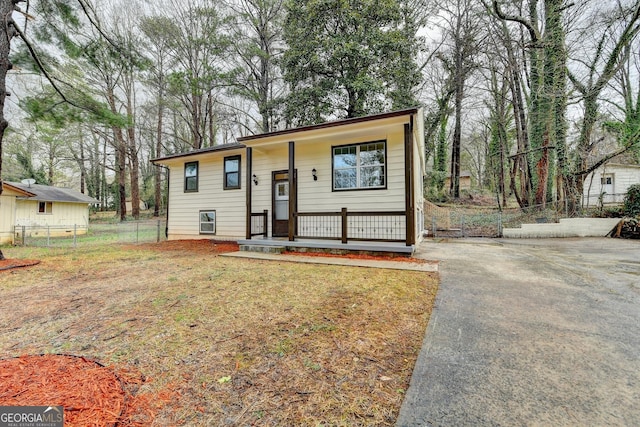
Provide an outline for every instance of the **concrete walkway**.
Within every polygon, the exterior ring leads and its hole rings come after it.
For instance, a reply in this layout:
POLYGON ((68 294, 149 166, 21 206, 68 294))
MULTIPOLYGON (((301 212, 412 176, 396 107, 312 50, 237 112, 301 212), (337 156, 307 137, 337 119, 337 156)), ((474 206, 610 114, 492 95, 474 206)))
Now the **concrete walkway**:
POLYGON ((435 306, 411 382, 396 426, 639 426, 640 419, 640 241, 599 238, 582 239, 512 240, 458 240, 421 243, 418 256, 440 260, 441 282, 435 306))
POLYGON ((386 261, 359 259, 354 259, 343 257, 329 257, 277 254, 243 251, 221 254, 221 256, 277 261, 295 262, 330 265, 340 265, 356 267, 379 268, 431 272, 438 271, 438 264, 434 262, 424 263, 417 263, 405 261, 386 261))

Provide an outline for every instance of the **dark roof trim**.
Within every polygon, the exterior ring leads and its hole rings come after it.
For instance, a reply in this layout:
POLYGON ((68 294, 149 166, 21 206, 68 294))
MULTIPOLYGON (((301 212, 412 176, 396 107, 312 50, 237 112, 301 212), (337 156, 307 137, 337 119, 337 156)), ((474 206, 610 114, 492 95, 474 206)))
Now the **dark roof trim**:
POLYGON ((98 203, 101 201, 69 188, 54 187, 40 184, 31 184, 31 185, 12 182, 10 185, 29 194, 23 197, 19 197, 20 200, 26 200, 71 203, 82 203, 93 204, 98 203))
POLYGON ((339 120, 327 122, 315 125, 312 125, 272 132, 242 137, 237 139, 238 142, 242 142, 271 137, 315 130, 341 126, 366 122, 414 114, 418 113, 418 107, 408 109, 366 116, 339 120))
POLYGON ((221 151, 225 151, 229 150, 246 148, 245 144, 233 143, 229 143, 231 144, 226 144, 209 147, 184 153, 180 153, 157 158, 149 160, 153 163, 174 159, 208 153, 221 151))

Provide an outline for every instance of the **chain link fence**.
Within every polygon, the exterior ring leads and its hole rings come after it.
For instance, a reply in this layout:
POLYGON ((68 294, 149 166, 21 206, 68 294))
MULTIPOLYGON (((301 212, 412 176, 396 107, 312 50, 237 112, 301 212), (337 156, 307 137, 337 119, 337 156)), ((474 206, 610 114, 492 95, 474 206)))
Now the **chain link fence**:
MULTIPOLYGON (((566 205, 553 203, 523 208, 514 208, 502 209, 479 206, 475 207, 463 206, 438 206, 429 202, 425 202, 425 227, 428 231, 428 237, 502 237, 503 228, 519 228, 525 223, 557 223, 562 218, 568 217, 566 205)), ((583 211, 576 216, 588 216, 588 212, 583 211)))
POLYGON ((148 243, 166 240, 165 230, 166 226, 166 220, 147 220, 143 221, 130 221, 115 223, 93 223, 88 226, 83 225, 31 226, 14 226, 14 245, 48 247, 75 247, 95 244, 122 243, 148 243))

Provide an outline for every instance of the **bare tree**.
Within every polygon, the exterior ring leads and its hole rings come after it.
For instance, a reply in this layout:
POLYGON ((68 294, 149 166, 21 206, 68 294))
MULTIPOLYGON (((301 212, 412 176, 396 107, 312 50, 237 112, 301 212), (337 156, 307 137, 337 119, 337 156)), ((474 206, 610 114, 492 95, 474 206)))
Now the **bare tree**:
MULTIPOLYGON (((232 46, 237 62, 237 71, 233 77, 234 93, 251 101, 257 109, 261 120, 257 129, 261 132, 269 132, 275 130, 278 122, 277 109, 284 87, 280 70, 277 62, 283 51, 282 28, 284 17, 284 0, 240 0, 228 2, 228 6, 231 10, 233 15, 230 27, 235 42, 232 46)), ((248 115, 252 119, 253 113, 248 115)))
POLYGON ((477 68, 477 64, 475 60, 482 39, 480 17, 477 8, 478 4, 468 0, 453 0, 441 5, 444 24, 443 31, 450 41, 448 51, 442 54, 441 58, 445 64, 450 76, 451 87, 453 92, 454 130, 451 151, 451 166, 450 195, 455 198, 460 197, 460 180, 463 109, 467 80, 477 68))
MULTIPOLYGON (((163 155, 164 118, 167 101, 166 100, 168 85, 167 77, 172 63, 169 53, 172 38, 178 36, 170 31, 175 28, 168 17, 156 15, 152 17, 143 18, 139 25, 147 40, 147 50, 151 60, 148 75, 147 85, 151 87, 157 104, 155 134, 154 157, 159 157, 163 155)), ((161 168, 157 165, 154 172, 154 216, 159 216, 162 198, 161 187, 161 168)))
MULTIPOLYGON (((590 173, 612 158, 625 152, 632 148, 636 143, 633 138, 626 138, 618 149, 589 164, 590 155, 598 145, 598 141, 593 138, 594 125, 598 122, 600 114, 601 93, 605 90, 616 74, 620 75, 619 81, 626 105, 630 105, 628 93, 630 75, 623 72, 623 66, 630 53, 629 46, 638 35, 640 31, 640 4, 636 4, 630 9, 620 7, 617 14, 613 14, 614 19, 607 18, 608 22, 605 30, 598 41, 592 57, 587 60, 581 60, 586 68, 586 74, 582 79, 573 73, 569 73, 570 80, 575 88, 579 93, 584 107, 584 115, 580 128, 580 133, 575 152, 575 163, 572 170, 566 172, 567 195, 572 207, 576 206, 582 193, 584 178, 590 173)), ((624 109, 634 111, 633 107, 624 109)))

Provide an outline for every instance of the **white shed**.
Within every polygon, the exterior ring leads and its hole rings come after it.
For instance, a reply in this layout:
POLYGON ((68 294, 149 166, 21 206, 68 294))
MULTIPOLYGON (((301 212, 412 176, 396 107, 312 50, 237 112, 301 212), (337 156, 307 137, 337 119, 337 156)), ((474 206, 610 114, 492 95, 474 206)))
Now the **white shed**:
POLYGON ((640 165, 635 165, 615 163, 610 163, 602 166, 587 176, 584 182, 583 197, 583 205, 586 207, 592 207, 600 205, 611 205, 622 204, 628 189, 631 185, 640 184, 640 165))

